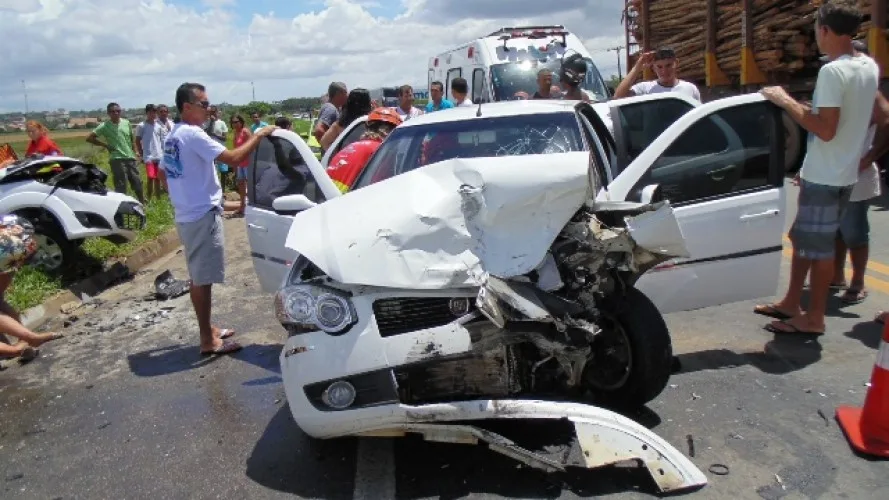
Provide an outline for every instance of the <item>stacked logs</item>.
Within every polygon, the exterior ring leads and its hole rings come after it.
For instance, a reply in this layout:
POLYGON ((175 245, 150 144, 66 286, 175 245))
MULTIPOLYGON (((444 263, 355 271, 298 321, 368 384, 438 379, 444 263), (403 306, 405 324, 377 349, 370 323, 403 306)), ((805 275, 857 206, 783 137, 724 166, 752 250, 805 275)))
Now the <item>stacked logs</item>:
MULTIPOLYGON (((821 65, 814 33, 814 21, 818 2, 807 0, 753 0, 752 23, 754 27, 754 57, 761 71, 774 75, 791 75, 807 70, 815 70, 821 65)), ((665 46, 673 48, 679 61, 679 74, 683 79, 695 81, 705 80, 704 57, 707 32, 707 0, 649 0, 649 46, 653 49, 665 46)), ((717 0, 717 37, 716 56, 719 66, 728 77, 735 79, 740 75, 742 36, 741 24, 742 2, 738 0, 717 0)), ((870 0, 860 0, 861 11, 867 14, 861 29, 863 35, 870 26, 870 0)), ((643 41, 641 17, 631 33, 641 45, 643 41)), ((637 13, 641 12, 641 0, 630 0, 628 8, 637 13)))

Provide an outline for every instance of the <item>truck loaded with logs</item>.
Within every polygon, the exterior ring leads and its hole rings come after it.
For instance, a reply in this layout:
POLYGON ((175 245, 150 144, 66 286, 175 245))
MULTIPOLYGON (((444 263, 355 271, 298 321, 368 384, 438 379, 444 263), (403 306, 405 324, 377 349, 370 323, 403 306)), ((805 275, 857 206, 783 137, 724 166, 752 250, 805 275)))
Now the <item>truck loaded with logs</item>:
MULTIPOLYGON (((641 53, 669 46, 676 53, 679 77, 696 84, 704 101, 757 90, 766 85, 782 85, 797 99, 810 101, 821 62, 814 31, 816 10, 822 2, 815 0, 628 0, 624 15, 626 33, 627 67, 632 67, 641 53)), ((858 38, 867 42, 870 54, 880 66, 882 91, 887 94, 889 85, 889 45, 887 25, 887 8, 889 0, 859 0, 859 7, 864 15, 858 38)), ((792 172, 800 168, 806 147, 806 132, 785 115, 786 148, 785 163, 788 171, 792 172)), ((650 69, 646 69, 643 78, 649 80, 654 78, 650 69)))

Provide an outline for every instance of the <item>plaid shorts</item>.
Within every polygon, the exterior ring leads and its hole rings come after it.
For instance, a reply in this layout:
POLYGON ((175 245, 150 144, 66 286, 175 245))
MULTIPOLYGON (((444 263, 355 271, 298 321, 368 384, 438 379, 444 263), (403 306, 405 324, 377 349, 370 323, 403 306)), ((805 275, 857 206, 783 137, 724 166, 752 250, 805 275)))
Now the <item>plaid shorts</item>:
POLYGON ((789 233, 796 256, 807 259, 816 260, 833 259, 835 251, 835 243, 842 216, 848 204, 853 186, 838 187, 812 183, 801 179, 797 215, 789 233))

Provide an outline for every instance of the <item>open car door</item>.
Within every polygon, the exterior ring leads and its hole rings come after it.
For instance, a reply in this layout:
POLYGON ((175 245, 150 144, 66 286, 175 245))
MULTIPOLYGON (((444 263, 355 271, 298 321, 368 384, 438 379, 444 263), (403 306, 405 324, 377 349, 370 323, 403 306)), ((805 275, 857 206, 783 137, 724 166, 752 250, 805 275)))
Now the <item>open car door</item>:
POLYGON ((272 293, 277 290, 297 256, 295 252, 284 245, 294 214, 303 209, 340 194, 305 141, 295 133, 285 130, 276 130, 271 136, 262 139, 248 168, 248 201, 245 212, 248 236, 254 268, 263 290, 272 293))
MULTIPOLYGON (((653 300, 662 313, 694 309, 773 295, 778 286, 786 205, 784 185, 784 138, 781 111, 757 93, 715 100, 685 111, 641 151, 625 148, 632 138, 615 123, 615 142, 630 161, 609 186, 598 194, 599 199, 643 201, 669 200, 673 206, 691 256, 665 263, 642 276, 636 286, 653 300)), ((641 121, 647 116, 659 119, 654 110, 659 100, 638 102, 641 121)))

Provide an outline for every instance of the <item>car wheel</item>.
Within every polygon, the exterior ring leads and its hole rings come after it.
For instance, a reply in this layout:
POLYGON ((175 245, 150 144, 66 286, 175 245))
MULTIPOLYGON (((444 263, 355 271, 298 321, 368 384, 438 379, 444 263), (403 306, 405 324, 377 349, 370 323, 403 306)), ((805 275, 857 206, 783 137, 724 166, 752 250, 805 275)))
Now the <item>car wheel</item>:
POLYGON ((63 230, 53 223, 32 221, 35 229, 35 239, 39 245, 31 262, 34 266, 50 274, 59 274, 68 263, 72 261, 71 254, 77 247, 67 239, 63 230))
POLYGON ((672 371, 672 344, 668 328, 661 314, 653 303, 641 291, 630 287, 619 303, 603 311, 603 316, 598 325, 603 329, 596 337, 592 345, 591 359, 585 367, 583 376, 586 388, 590 390, 595 403, 605 406, 629 409, 641 407, 659 395, 666 386, 672 371))

